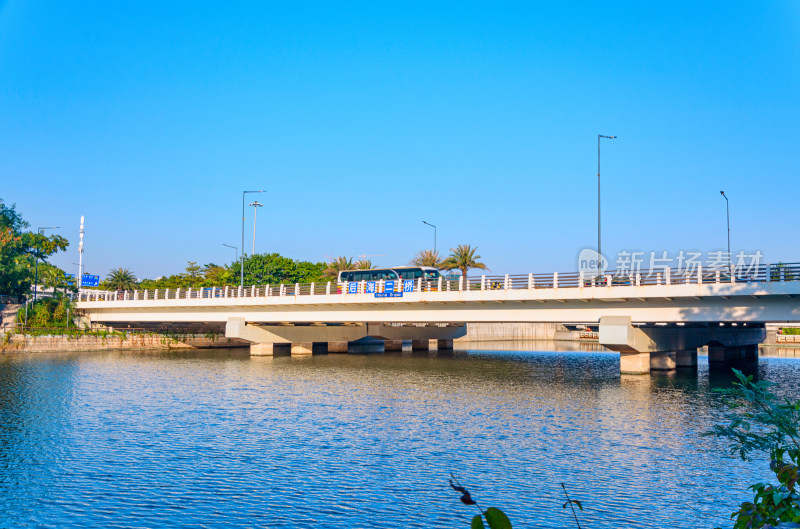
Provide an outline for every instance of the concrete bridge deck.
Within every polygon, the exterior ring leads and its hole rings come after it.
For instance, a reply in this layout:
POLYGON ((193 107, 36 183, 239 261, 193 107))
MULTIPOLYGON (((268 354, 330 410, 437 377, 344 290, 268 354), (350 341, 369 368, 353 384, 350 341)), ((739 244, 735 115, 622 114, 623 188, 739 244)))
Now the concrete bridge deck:
POLYGON ((751 269, 705 270, 699 267, 688 273, 668 269, 626 274, 611 273, 589 280, 578 274, 540 274, 470 277, 465 280, 412 281, 308 284, 117 292, 81 291, 77 307, 93 322, 106 325, 155 324, 225 326, 227 335, 260 343, 293 343, 305 336, 302 343, 351 341, 361 335, 398 341, 400 331, 386 331, 400 327, 408 339, 448 341, 463 335, 463 324, 482 322, 523 322, 600 323, 600 343, 627 355, 674 352, 706 345, 725 347, 748 347, 763 341, 763 323, 778 321, 800 321, 800 263, 776 267, 762 266, 751 269), (647 331, 667 326, 673 331, 647 331), (265 332, 257 337, 254 327, 265 332), (440 338, 431 329, 440 329, 440 338), (646 332, 646 339, 635 331, 646 332), (427 328, 421 335, 416 329, 427 328))

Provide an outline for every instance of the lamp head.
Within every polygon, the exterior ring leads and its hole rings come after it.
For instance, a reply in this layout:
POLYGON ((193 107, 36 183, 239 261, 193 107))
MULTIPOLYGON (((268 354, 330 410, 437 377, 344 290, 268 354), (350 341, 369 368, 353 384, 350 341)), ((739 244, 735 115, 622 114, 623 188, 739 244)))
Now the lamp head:
POLYGON ((720 191, 720 194, 723 196, 725 196, 725 192, 724 191, 720 191))

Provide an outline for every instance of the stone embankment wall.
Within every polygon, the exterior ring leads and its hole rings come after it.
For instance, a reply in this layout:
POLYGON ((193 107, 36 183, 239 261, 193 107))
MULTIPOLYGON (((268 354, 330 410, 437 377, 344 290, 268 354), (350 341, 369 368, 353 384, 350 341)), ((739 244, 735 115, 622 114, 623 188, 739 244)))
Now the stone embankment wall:
POLYGON ((103 350, 151 349, 185 349, 239 347, 247 345, 240 340, 222 337, 218 335, 193 335, 171 336, 155 334, 120 334, 110 333, 106 336, 100 335, 66 336, 57 335, 47 336, 35 336, 14 334, 0 335, 0 352, 56 352, 103 350))
POLYGON ((467 328, 467 335, 456 340, 456 342, 508 341, 531 340, 581 340, 580 331, 570 331, 563 324, 549 323, 468 323, 467 328))

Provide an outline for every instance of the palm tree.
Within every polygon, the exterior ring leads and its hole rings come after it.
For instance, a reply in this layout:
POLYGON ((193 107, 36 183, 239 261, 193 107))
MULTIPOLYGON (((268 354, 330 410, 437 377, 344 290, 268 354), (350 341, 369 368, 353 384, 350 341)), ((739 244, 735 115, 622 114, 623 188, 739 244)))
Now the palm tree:
POLYGON ((367 259, 362 259, 353 264, 355 270, 369 270, 375 268, 372 263, 371 260, 367 259))
POLYGON ((439 255, 438 251, 430 250, 420 250, 415 256, 410 263, 417 266, 427 266, 439 269, 443 268, 444 260, 439 255))
POLYGON ((63 270, 49 263, 42 263, 39 267, 39 277, 42 284, 46 287, 61 288, 66 285, 66 276, 63 270))
POLYGON ((117 268, 111 270, 107 277, 105 282, 108 289, 115 290, 134 290, 137 286, 135 275, 128 269, 117 268))
POLYGON ((328 263, 328 267, 325 271, 325 275, 332 277, 337 278, 340 271, 351 270, 356 269, 351 257, 349 258, 343 256, 339 256, 328 263))
POLYGON ((460 269, 465 279, 470 268, 483 270, 488 270, 488 266, 476 260, 482 257, 476 254, 477 247, 473 248, 469 245, 460 245, 455 248, 451 248, 449 257, 442 263, 443 269, 447 270, 460 269))

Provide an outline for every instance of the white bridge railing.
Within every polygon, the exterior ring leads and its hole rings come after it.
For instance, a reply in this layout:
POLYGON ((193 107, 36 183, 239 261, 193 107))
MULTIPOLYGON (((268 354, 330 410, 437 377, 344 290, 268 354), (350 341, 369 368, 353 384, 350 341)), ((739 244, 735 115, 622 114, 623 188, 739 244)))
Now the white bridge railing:
POLYGON ((610 271, 604 274, 588 277, 579 272, 565 273, 515 275, 488 275, 461 277, 450 279, 441 277, 437 280, 412 279, 414 280, 307 283, 269 285, 231 286, 117 291, 83 290, 79 293, 78 301, 115 301, 224 298, 260 298, 276 296, 308 296, 338 294, 379 294, 385 297, 400 297, 402 293, 425 292, 579 288, 687 284, 743 283, 800 281, 800 263, 781 264, 705 269, 699 265, 690 269, 661 268, 632 271, 610 271))

